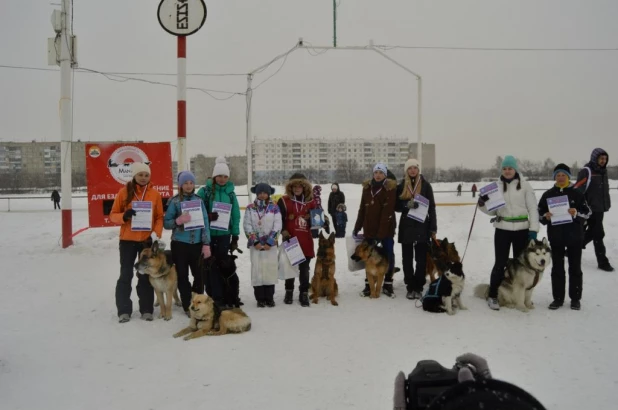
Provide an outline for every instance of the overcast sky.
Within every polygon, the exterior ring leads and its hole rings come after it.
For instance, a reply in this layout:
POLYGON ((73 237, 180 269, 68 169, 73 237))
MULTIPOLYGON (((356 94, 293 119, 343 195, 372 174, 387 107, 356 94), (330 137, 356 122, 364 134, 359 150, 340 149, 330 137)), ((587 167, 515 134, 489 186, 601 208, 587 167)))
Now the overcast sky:
MULTIPOLYGON (((423 77, 423 141, 437 144, 437 166, 489 167, 497 155, 509 154, 535 160, 551 157, 557 162, 583 162, 597 145, 609 151, 611 164, 618 164, 618 51, 481 51, 397 49, 386 52, 423 77)), ((523 48, 618 48, 618 0, 382 0, 342 0, 338 10, 338 42, 340 46, 374 44, 416 46, 523 48)), ((259 138, 299 137, 393 137, 417 139, 417 83, 415 78, 376 54, 363 51, 331 51, 314 57, 304 49, 292 53, 278 73, 253 92, 253 134, 259 138)), ((207 2, 208 17, 203 29, 188 38, 188 73, 246 73, 293 47, 299 37, 315 45, 332 45, 332 0, 218 0, 207 2)), ((176 72, 176 39, 161 28, 156 17, 158 0, 75 0, 73 29, 79 40, 78 59, 81 67, 108 72, 176 72)), ((75 74, 74 139, 91 140, 141 139, 149 141, 176 141, 176 89, 132 81, 114 82, 99 75, 79 73, 75 74)), ((59 72, 28 71, 0 68, 0 139, 4 141, 59 140, 59 72)), ((218 101, 199 91, 188 91, 188 155, 244 154, 245 148, 245 96, 218 101)), ((49 17, 55 7, 45 0, 0 1, 0 64, 47 68, 47 38, 54 36, 49 17)), ((188 86, 242 92, 246 90, 246 76, 229 77, 189 77, 188 86)), ((281 68, 281 61, 255 77, 254 87, 281 68)), ((142 78, 175 84, 176 76, 142 78)))

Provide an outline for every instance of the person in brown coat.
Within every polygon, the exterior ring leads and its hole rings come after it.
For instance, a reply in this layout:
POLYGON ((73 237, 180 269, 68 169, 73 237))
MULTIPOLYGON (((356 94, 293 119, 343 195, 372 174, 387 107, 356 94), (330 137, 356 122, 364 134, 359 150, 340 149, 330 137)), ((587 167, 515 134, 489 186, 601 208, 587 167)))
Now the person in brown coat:
MULTIPOLYGON (((389 257, 389 269, 385 277, 382 292, 389 297, 394 297, 393 288, 393 280, 394 256, 393 251, 396 222, 395 215, 397 181, 387 178, 388 169, 384 163, 379 163, 374 166, 373 173, 373 179, 365 181, 362 185, 363 189, 358 214, 353 233, 356 237, 362 228, 364 239, 380 243, 389 257)), ((366 279, 364 288, 360 295, 367 298, 370 294, 369 285, 366 279)))

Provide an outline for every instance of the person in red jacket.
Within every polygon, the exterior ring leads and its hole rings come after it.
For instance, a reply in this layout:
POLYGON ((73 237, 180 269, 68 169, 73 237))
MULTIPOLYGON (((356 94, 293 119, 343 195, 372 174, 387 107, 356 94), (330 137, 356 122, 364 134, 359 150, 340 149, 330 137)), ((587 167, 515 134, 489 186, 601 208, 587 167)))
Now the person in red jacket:
MULTIPOLYGON (((151 175, 149 166, 143 163, 133 163, 131 168, 133 178, 116 195, 110 215, 110 220, 115 223, 121 225, 119 249, 120 255, 120 275, 116 285, 115 296, 119 323, 129 322, 133 309, 132 301, 130 297, 132 290, 131 284, 133 277, 133 270, 136 259, 144 248, 151 245, 152 239, 156 240, 160 239, 162 233, 164 216, 161 195, 150 184, 151 175), (150 213, 150 223, 141 224, 133 223, 133 219, 137 214, 136 209, 140 210, 140 213, 150 213)), ((138 279, 137 290, 141 319, 148 321, 153 321, 154 297, 154 291, 149 281, 148 275, 137 274, 138 279)))
MULTIPOLYGON (((315 256, 314 249, 314 244, 311 232, 311 225, 310 210, 319 208, 313 199, 312 186, 303 174, 295 173, 291 177, 285 188, 285 194, 279 200, 277 205, 279 206, 282 220, 282 239, 285 243, 292 237, 296 237, 302 250, 306 260, 298 265, 300 270, 299 279, 300 283, 299 288, 299 301, 302 307, 310 307, 308 295, 309 285, 309 268, 310 260, 315 256)), ((285 279, 285 291, 284 304, 292 304, 295 278, 285 279)))

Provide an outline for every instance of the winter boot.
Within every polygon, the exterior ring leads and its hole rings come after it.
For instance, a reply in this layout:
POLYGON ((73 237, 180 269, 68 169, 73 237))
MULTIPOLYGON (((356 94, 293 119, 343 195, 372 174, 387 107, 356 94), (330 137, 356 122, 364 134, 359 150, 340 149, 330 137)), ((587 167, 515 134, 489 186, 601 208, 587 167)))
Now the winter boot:
POLYGON ((555 300, 553 301, 552 301, 548 307, 551 310, 556 310, 563 306, 563 301, 555 300))
POLYGON ((613 272, 614 270, 614 269, 608 261, 607 263, 599 264, 598 268, 601 270, 608 272, 613 272))
POLYGON ((488 305, 490 309, 495 310, 500 310, 500 307, 499 302, 497 298, 488 297, 487 300, 488 305))
POLYGON ((141 319, 147 321, 153 321, 153 314, 151 313, 144 313, 141 315, 141 319))
POLYGON ((368 297, 371 295, 371 291, 369 286, 366 282, 364 289, 361 291, 359 295, 362 297, 368 297))
POLYGON ((382 293, 387 296, 394 299, 396 297, 395 296, 392 283, 384 283, 382 289, 382 293))
POLYGON ((411 300, 422 299, 422 295, 421 292, 415 291, 410 291, 406 293, 406 298, 411 300))
POLYGON ((257 303, 257 307, 260 308, 264 308, 266 305, 264 301, 262 300, 258 300, 257 303))
POLYGON ((293 303, 293 290, 286 290, 285 292, 284 303, 289 305, 293 303))
POLYGON ((270 299, 265 301, 265 306, 270 308, 275 307, 275 303, 273 299, 270 299))
POLYGON ((130 315, 128 314, 121 314, 119 317, 119 323, 126 323, 130 321, 130 315))
POLYGON ((299 297, 299 301, 302 307, 309 307, 310 305, 309 301, 308 294, 307 292, 302 292, 299 297))
POLYGON ((579 300, 572 300, 570 306, 572 310, 579 310, 581 309, 581 305, 579 300))

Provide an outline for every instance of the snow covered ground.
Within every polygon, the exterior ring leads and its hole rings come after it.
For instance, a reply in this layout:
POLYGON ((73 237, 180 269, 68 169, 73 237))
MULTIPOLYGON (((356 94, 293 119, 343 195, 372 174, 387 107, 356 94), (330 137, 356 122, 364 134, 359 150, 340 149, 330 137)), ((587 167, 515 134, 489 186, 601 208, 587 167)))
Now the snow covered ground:
MULTIPOLYGON (((117 228, 90 229, 75 237, 75 245, 65 251, 59 246, 60 216, 49 200, 27 198, 10 202, 12 211, 7 213, 6 200, 0 199, 0 258, 2 262, 0 294, 0 393, 2 409, 170 409, 189 408, 230 409, 388 409, 391 405, 393 380, 398 371, 411 372, 418 360, 434 359, 449 367, 459 353, 471 351, 488 357, 494 376, 514 383, 533 393, 548 409, 614 409, 618 386, 618 360, 614 356, 618 340, 615 312, 617 305, 618 274, 598 271, 592 247, 583 252, 584 290, 581 311, 546 309, 551 300, 550 275, 546 274, 533 296, 537 309, 526 314, 512 310, 490 311, 483 300, 472 298, 471 291, 476 284, 488 281, 493 259, 493 229, 486 215, 478 213, 464 265, 468 280, 464 298, 469 309, 452 316, 425 313, 406 298, 401 272, 395 276, 396 299, 369 300, 357 296, 363 285, 363 272, 347 272, 344 239, 337 239, 339 307, 334 307, 323 300, 309 308, 282 304, 283 282, 276 286, 275 309, 257 309, 253 297, 247 253, 238 260, 242 299, 254 325, 248 334, 203 338, 187 342, 171 337, 189 321, 176 306, 172 321, 142 322, 136 310, 130 323, 118 324, 114 301, 114 289, 119 269, 117 228)), ((471 206, 442 206, 438 208, 438 237, 453 240, 462 254, 475 207, 471 206)), ((607 254, 618 266, 618 217, 615 207, 605 217, 607 254)), ((344 185, 351 231, 360 196, 360 185, 344 185)), ((73 217, 74 231, 87 225, 86 199, 75 199, 73 217)), ((472 202, 468 185, 459 199, 453 194, 436 194, 437 203, 472 202)), ((434 190, 453 190, 456 184, 435 184, 434 190)), ((535 188, 548 188, 552 182, 537 182, 535 188)), ((612 189, 612 199, 618 208, 618 192, 612 189)), ((397 264, 401 265, 399 247, 395 247, 397 264)), ((169 230, 163 237, 169 242, 169 230)), ((133 291, 134 307, 138 301, 133 291)))

